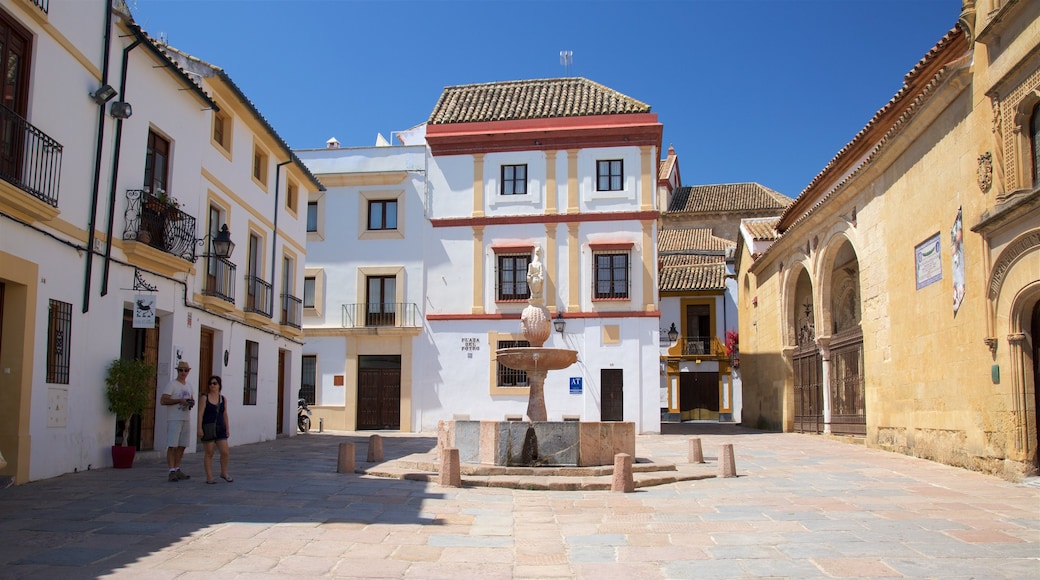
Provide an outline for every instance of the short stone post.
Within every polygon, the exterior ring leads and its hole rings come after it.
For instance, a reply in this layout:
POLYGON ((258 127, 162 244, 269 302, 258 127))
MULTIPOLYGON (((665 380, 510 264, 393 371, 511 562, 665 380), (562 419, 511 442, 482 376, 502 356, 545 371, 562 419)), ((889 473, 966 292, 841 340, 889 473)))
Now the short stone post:
POLYGON ((634 481, 632 469, 633 459, 631 455, 624 453, 619 453, 614 455, 614 465, 611 490, 626 493, 630 493, 634 492, 634 481))
POLYGON ((735 466, 734 452, 732 444, 722 444, 719 461, 719 476, 725 478, 737 477, 735 466))
POLYGON ((449 427, 446 421, 439 419, 437 429, 437 437, 436 456, 439 461, 443 456, 443 450, 448 447, 449 427))
POLYGON ((355 444, 346 442, 339 444, 339 450, 337 472, 340 473, 353 473, 355 470, 355 444))
POLYGON ((688 463, 704 463, 702 446, 700 438, 692 438, 689 442, 689 446, 688 463))
POLYGON ((445 448, 441 450, 440 473, 440 485, 448 487, 461 487, 460 458, 458 448, 445 448))
POLYGON ((374 463, 383 461, 383 448, 381 435, 376 434, 370 435, 367 456, 367 462, 374 463))

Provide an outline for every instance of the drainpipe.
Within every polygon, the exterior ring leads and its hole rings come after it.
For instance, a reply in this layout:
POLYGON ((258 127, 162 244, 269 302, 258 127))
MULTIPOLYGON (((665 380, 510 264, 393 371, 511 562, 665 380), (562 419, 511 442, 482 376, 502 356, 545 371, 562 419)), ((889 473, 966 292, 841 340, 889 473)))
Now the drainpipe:
POLYGON ((274 207, 273 226, 271 268, 272 282, 272 301, 274 298, 274 290, 276 281, 274 278, 276 269, 277 258, 276 251, 278 234, 277 230, 279 210, 279 195, 281 170, 283 166, 289 164, 292 160, 291 159, 286 161, 278 163, 276 167, 276 177, 274 197, 274 207))
MULTIPOLYGON (((100 184, 101 164, 101 157, 103 149, 105 114, 105 103, 98 104, 97 137, 95 152, 95 164, 90 211, 90 215, 87 226, 88 231, 82 312, 86 314, 89 310, 89 303, 92 271, 93 247, 95 239, 95 231, 100 184)), ((104 41, 101 85, 108 84, 108 74, 112 26, 112 20, 109 3, 105 1, 103 5, 104 17, 104 41)))
MULTIPOLYGON (((115 204, 115 200, 121 148, 121 138, 124 119, 119 118, 116 122, 116 128, 110 186, 108 209, 108 221, 107 225, 105 255, 100 296, 107 296, 111 257, 115 204)), ((127 73, 129 53, 140 44, 142 40, 138 39, 124 49, 121 68, 120 99, 124 101, 126 96, 127 73)))

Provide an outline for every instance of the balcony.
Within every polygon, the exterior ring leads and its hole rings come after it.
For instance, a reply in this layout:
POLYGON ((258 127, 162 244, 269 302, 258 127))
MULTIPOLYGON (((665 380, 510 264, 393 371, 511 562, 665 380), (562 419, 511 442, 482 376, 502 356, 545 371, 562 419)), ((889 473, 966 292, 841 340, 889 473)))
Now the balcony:
POLYGON ((203 295, 217 298, 233 305, 235 301, 235 288, 234 284, 236 265, 228 260, 212 254, 204 254, 205 271, 203 278, 203 295))
POLYGON ((267 318, 272 318, 272 284, 259 277, 251 275, 245 275, 246 291, 246 303, 244 309, 245 313, 254 313, 259 314, 267 318))
POLYGON ((343 304, 342 327, 347 328, 401 327, 410 328, 420 328, 422 324, 418 306, 414 303, 362 303, 358 304, 343 304))
POLYGON ((182 211, 175 205, 166 202, 145 190, 126 190, 127 204, 123 239, 140 242, 166 253, 191 262, 196 261, 196 218, 182 211))
POLYGON ((49 13, 49 0, 31 0, 35 5, 46 14, 49 13))
POLYGON ((7 107, 0 106, 0 178, 48 205, 57 208, 63 146, 7 107))
POLYGON ((280 324, 297 329, 302 329, 302 316, 303 308, 301 299, 289 294, 281 294, 281 317, 280 324))

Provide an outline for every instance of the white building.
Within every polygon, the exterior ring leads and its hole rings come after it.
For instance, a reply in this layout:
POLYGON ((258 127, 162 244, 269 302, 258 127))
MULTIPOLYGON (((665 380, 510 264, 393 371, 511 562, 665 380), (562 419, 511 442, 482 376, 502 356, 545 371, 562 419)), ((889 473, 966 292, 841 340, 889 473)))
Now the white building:
MULTIPOLYGON (((526 269, 534 249, 541 249, 546 273, 546 305, 553 316, 563 316, 564 332, 554 334, 545 345, 578 350, 578 365, 548 374, 545 396, 549 420, 622 420, 635 422, 640 433, 659 431, 658 295, 656 282, 657 176, 662 128, 649 106, 586 79, 572 78, 446 87, 425 128, 425 149, 407 147, 305 151, 298 153, 330 191, 311 200, 315 215, 308 253, 308 276, 315 279, 315 322, 305 318, 306 356, 315 356, 317 415, 336 426, 432 431, 440 420, 458 417, 493 420, 523 417, 528 393, 524 374, 497 366, 495 349, 519 344, 519 316, 527 302, 526 269), (336 328, 336 311, 344 313, 336 328)), ((413 127, 402 139, 414 144, 423 131, 413 127)))
MULTIPOLYGON (((223 72, 184 69, 188 59, 159 45, 144 33, 121 3, 0 1, 0 24, 6 37, 1 58, 18 84, 2 110, 5 126, 14 127, 0 169, 0 436, 0 449, 8 464, 0 473, 18 483, 111 464, 110 450, 118 433, 115 416, 106 409, 103 372, 114 358, 141 358, 157 364, 155 403, 179 358, 192 364, 191 385, 198 386, 210 374, 222 375, 233 424, 234 444, 262 441, 291 430, 302 340, 301 313, 289 297, 302 294, 305 235, 299 200, 321 187, 223 72), (230 259, 213 258, 210 241, 226 224, 238 249, 230 259), (134 305, 140 298, 154 315, 153 328, 134 328, 134 305), (246 264, 239 272, 232 259, 246 264)), ((145 451, 165 449, 165 411, 155 405, 132 423, 130 443, 145 451)))

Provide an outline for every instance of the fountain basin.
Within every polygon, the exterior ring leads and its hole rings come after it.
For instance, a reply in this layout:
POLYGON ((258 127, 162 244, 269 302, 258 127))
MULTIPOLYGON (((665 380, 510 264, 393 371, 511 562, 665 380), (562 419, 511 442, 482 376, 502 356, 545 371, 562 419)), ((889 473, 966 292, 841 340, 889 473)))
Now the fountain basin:
POLYGON ((508 421, 451 421, 448 426, 448 446, 459 449, 460 462, 504 466, 577 466, 581 467, 613 465, 616 453, 626 453, 635 457, 635 424, 631 422, 538 421, 534 422, 508 421))
POLYGON ((497 349, 497 362, 509 368, 525 371, 540 370, 557 370, 566 368, 577 362, 577 350, 537 347, 515 347, 512 348, 497 349))

